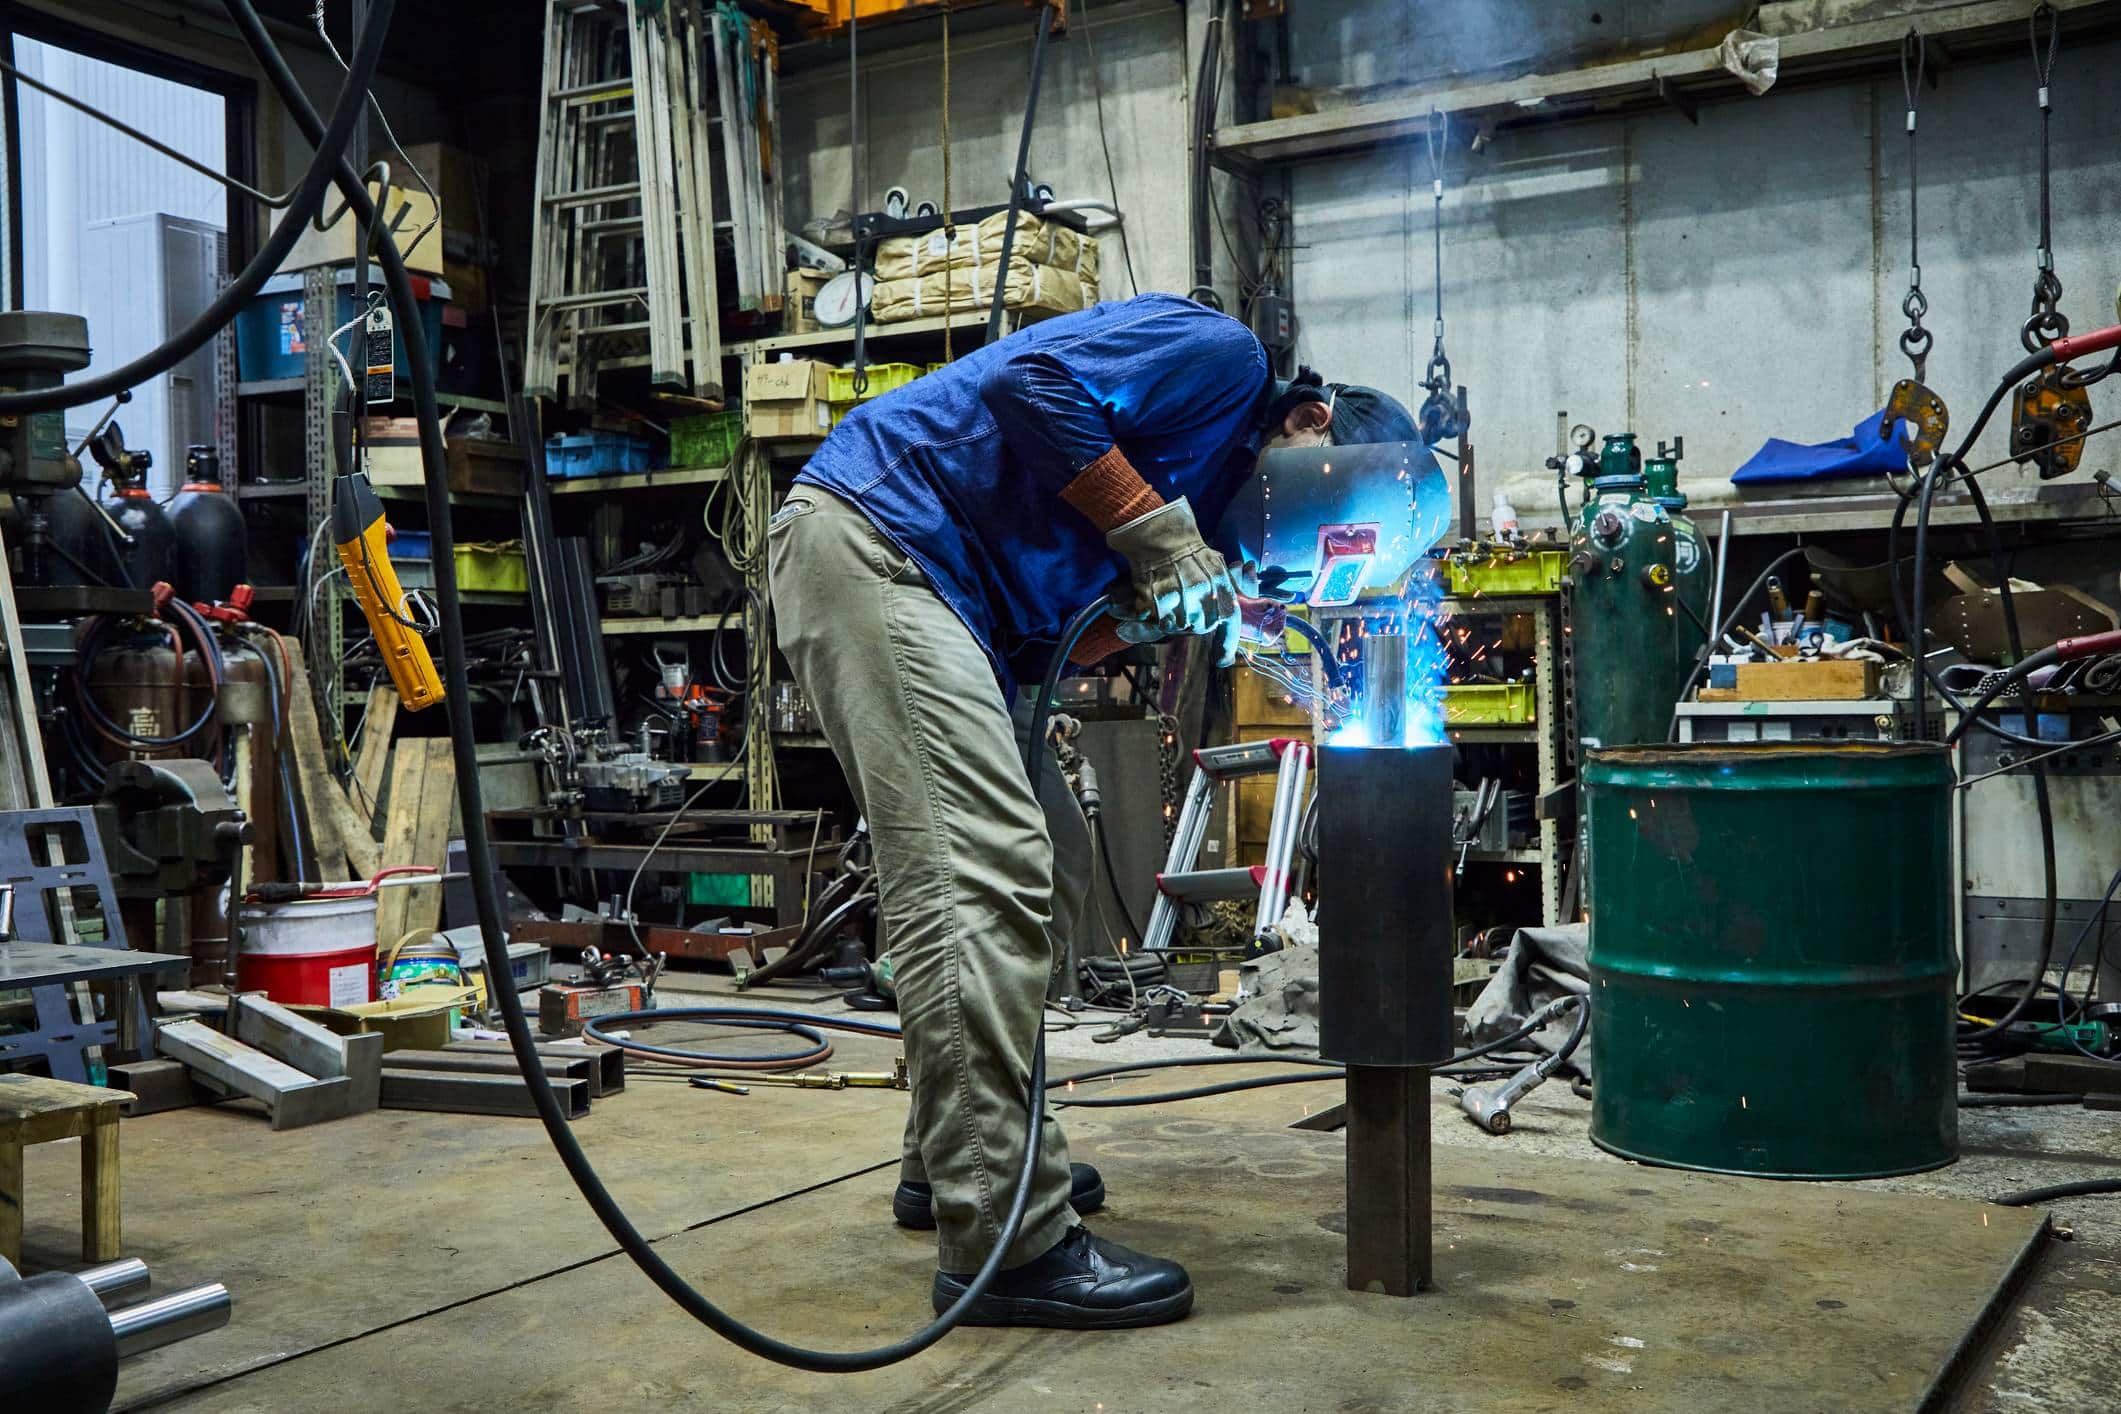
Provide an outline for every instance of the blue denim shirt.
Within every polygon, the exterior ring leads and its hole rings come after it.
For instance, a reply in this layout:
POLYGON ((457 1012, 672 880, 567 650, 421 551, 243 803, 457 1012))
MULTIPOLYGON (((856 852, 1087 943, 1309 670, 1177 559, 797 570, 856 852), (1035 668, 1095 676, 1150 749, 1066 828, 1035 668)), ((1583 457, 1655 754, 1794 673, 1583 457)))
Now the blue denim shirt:
POLYGON ((851 411, 809 460, 796 481, 820 486, 857 507, 913 560, 987 653, 1006 697, 1017 679, 1039 679, 1068 616, 1110 589, 1127 569, 1096 528, 1058 494, 1087 465, 1117 445, 1148 484, 1168 501, 1184 497, 1209 540, 1232 497, 1253 471, 1272 383, 1267 353, 1246 325, 1189 300, 1166 294, 1146 294, 1035 324, 851 411))

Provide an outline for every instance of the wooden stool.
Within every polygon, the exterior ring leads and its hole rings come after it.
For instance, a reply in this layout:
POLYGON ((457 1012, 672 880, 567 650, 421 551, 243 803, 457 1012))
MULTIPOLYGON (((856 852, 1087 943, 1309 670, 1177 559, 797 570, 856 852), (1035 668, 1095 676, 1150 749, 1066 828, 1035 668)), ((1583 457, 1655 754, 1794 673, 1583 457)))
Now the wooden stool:
POLYGON ((17 1073, 0 1074, 0 1256, 19 1266, 22 1259, 24 1178, 23 1150, 27 1145, 75 1137, 82 1138, 82 1260, 92 1264, 114 1261, 121 1255, 120 1182, 118 1138, 121 1105, 134 1097, 128 1092, 17 1073))

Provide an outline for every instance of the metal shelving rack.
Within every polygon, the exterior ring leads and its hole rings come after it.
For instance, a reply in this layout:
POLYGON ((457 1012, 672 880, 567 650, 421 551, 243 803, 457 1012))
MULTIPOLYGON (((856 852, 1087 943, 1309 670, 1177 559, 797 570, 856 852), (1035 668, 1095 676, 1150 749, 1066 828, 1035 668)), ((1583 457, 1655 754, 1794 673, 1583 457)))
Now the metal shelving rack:
MULTIPOLYGON (((335 271, 329 267, 317 267, 305 272, 303 282, 305 341, 303 393, 305 528, 313 529, 329 515, 335 469, 333 449, 334 366, 327 337, 332 322, 320 312, 336 309, 335 271)), ((322 595, 321 613, 310 629, 311 642, 303 644, 308 661, 335 665, 344 662, 345 637, 336 594, 322 595)), ((341 724, 333 723, 335 737, 341 724)))
MULTIPOLYGON (((1444 597, 1438 611, 1445 618, 1474 613, 1530 616, 1534 627, 1535 721, 1525 725, 1446 728, 1454 743, 1533 748, 1536 752, 1537 800, 1545 801, 1564 783, 1563 721, 1561 651, 1563 629, 1559 593, 1444 597)), ((1534 850, 1474 851, 1469 860, 1538 868, 1542 923, 1552 927, 1568 920, 1561 916, 1564 860, 1559 821, 1541 811, 1537 820, 1538 843, 1534 850)))

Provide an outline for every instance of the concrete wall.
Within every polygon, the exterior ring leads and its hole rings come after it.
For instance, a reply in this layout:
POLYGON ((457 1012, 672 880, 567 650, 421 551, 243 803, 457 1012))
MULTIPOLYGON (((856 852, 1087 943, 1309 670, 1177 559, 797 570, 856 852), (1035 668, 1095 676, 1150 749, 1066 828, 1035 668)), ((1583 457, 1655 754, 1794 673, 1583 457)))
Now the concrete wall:
MULTIPOLYGON (((1896 346, 1907 274, 1907 176, 1902 94, 1897 77, 1709 105, 1696 126, 1667 113, 1511 133, 1480 154, 1457 154, 1445 206, 1445 309, 1455 376, 1469 386, 1484 468, 1529 470, 1554 451, 1558 416, 1655 438, 1686 435, 1692 477, 1720 480, 1771 434, 1809 442, 1846 434, 1908 369, 1896 346)), ((2031 287, 2036 220, 2036 119, 2027 60, 1956 65, 1920 103, 1923 280, 1937 342, 1928 377, 1965 425, 1998 374, 2016 359, 2031 287)), ((1398 147, 1294 170, 1295 296, 1305 322, 1301 354, 1327 372, 1406 392, 1421 375, 1429 349, 1430 215, 1426 153, 1398 147)), ((2055 73, 2054 210, 2057 269, 2067 287, 2064 308, 2081 331, 2110 322, 2121 253, 2111 238, 2121 211, 2121 118, 2096 92, 2121 45, 2067 49, 2055 73)), ((2000 429, 1982 445, 2000 451, 2000 429)))
MULTIPOLYGON (((1480 154, 1454 153, 1444 214, 1447 341, 1457 378, 1468 386, 1487 473, 1535 472, 1557 446, 1557 418, 1687 440, 1691 480, 1719 483, 1770 435, 1811 442, 1845 435, 1908 369, 1895 347, 1907 274, 1906 146, 1900 84, 1896 76, 1707 105, 1697 127, 1671 112, 1508 133, 1480 154)), ((2014 354, 2031 287, 2036 121, 2027 59, 1957 64, 1922 98, 1923 262, 1937 343, 1928 376, 1964 423, 2014 354)), ((1420 143, 1292 168, 1299 355, 1332 377, 1368 381, 1410 398, 1429 354, 1432 289, 1427 156, 1420 143)), ((1110 4, 1073 23, 1093 29, 1114 161, 1143 288, 1186 288, 1186 99, 1202 8, 1110 4)), ((2109 322, 2121 251, 2111 240, 2121 208, 2121 115, 2097 93, 2121 45, 2066 45, 2055 75, 2055 225, 2066 311, 2081 330, 2109 322)), ((1028 42, 1015 33, 965 43, 956 54, 952 116, 957 200, 1000 200, 1021 110, 1028 42)), ((930 45, 865 60, 870 204, 894 183, 933 198, 940 188, 936 50, 930 45)), ((837 67, 789 81, 783 93, 790 225, 849 204, 845 69, 837 67)), ((1033 173, 1067 193, 1106 189, 1082 34, 1056 46, 1033 150, 1033 173)), ((1369 0, 1379 24, 1358 25, 1345 13, 1361 0, 1334 0, 1329 33, 1390 48, 1403 26, 1388 0, 1369 0)), ((1375 57, 1347 69, 1381 78, 1392 66, 1375 57)), ((1327 40, 1312 34, 1294 48, 1315 53, 1327 40)))

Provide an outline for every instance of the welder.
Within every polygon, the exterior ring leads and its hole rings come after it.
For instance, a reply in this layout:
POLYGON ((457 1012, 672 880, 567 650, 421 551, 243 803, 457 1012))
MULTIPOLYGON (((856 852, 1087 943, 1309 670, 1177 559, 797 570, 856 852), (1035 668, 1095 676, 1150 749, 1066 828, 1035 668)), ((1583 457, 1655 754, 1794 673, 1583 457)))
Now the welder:
MULTIPOLYGON (((1126 615, 1094 626, 1070 656, 1085 667, 1124 645, 1184 633, 1213 636, 1234 652, 1245 573, 1238 547, 1212 539, 1222 513, 1266 447, 1415 440, 1414 422, 1397 400, 1370 388, 1272 376, 1266 350, 1243 323, 1174 295, 1146 294, 1033 325, 851 411, 805 465, 768 529, 770 587, 779 644, 817 714, 872 833, 880 886, 881 936, 891 955, 911 1080, 911 1108, 893 1214, 904 1226, 939 1229, 938 1313, 961 1294, 1001 1230, 1023 1154, 1030 1065, 1048 983, 1089 879, 1088 837, 1079 811, 1051 769, 1035 799, 1018 751, 1029 703, 1011 713, 1019 683, 1037 684, 1068 618, 1110 591, 1126 615)), ((967 1324, 1101 1328, 1155 1324, 1184 1316, 1194 1297, 1185 1268, 1092 1235, 1075 1217, 1102 1205, 1103 1181, 1089 1165, 1070 1165, 1058 1123, 1046 1117, 1037 1178, 1014 1250, 967 1324)))

